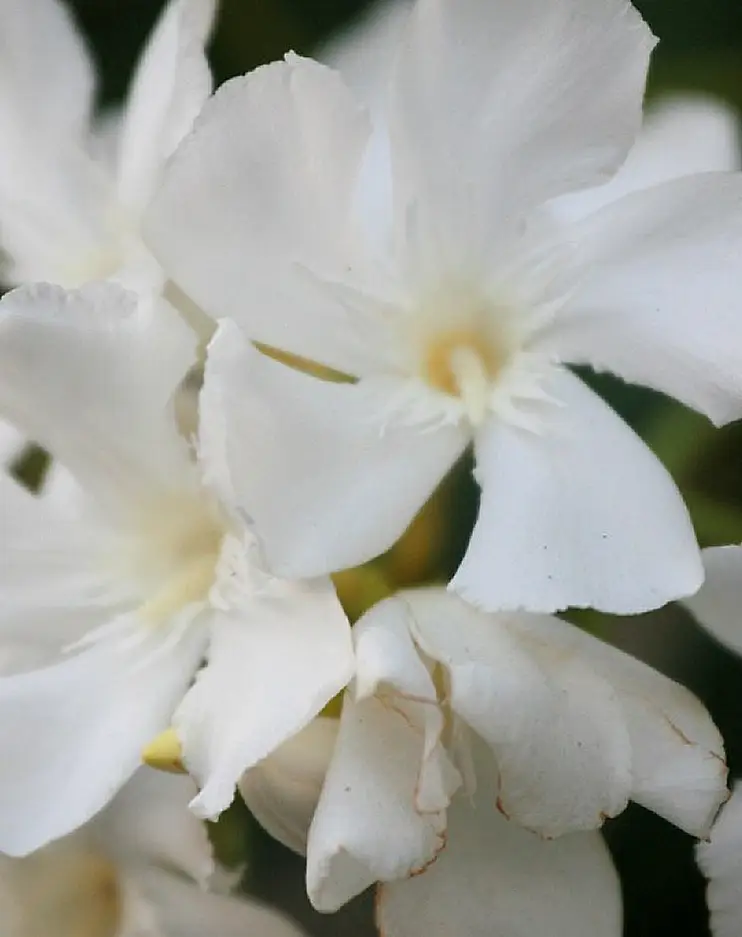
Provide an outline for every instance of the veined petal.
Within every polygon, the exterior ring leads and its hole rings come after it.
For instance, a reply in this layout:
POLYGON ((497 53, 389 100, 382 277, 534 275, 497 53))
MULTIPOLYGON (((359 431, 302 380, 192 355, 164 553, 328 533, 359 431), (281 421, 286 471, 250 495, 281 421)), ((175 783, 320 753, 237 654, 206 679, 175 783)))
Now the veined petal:
POLYGON ((578 221, 625 196, 676 178, 704 172, 734 170, 739 168, 742 157, 740 146, 738 120, 733 110, 722 99, 700 94, 679 94, 662 98, 648 108, 640 135, 623 166, 610 182, 604 185, 560 198, 553 206, 559 218, 567 222, 578 221))
POLYGON ((391 109, 391 125, 396 207, 403 225, 414 211, 416 229, 464 262, 482 261, 501 235, 547 199, 607 180, 623 162, 638 133, 647 67, 655 39, 633 7, 625 0, 595 3, 590 0, 490 0, 424 0, 416 5, 397 63, 391 109))
POLYGON ((240 581, 238 556, 223 611, 213 612, 208 660, 176 713, 173 723, 183 744, 184 762, 202 789, 191 805, 199 817, 214 818, 230 804, 239 777, 307 725, 352 677, 353 661, 350 627, 329 579, 293 583, 266 577, 262 586, 240 581))
POLYGON ((497 763, 489 765, 489 774, 498 777, 497 806, 508 818, 547 837, 599 827, 605 818, 619 813, 627 804, 631 788, 631 746, 622 707, 612 686, 577 655, 566 655, 519 640, 516 615, 492 615, 480 612, 445 590, 436 588, 402 593, 412 615, 414 634, 423 651, 447 669, 450 685, 450 707, 489 745, 497 763))
POLYGON ((421 871, 434 860, 445 844, 445 815, 441 813, 424 814, 415 809, 414 801, 423 753, 423 735, 399 712, 374 697, 357 702, 346 693, 335 751, 309 834, 307 850, 307 891, 312 904, 320 911, 334 911, 375 882, 392 880, 421 871))
POLYGON ((722 737, 702 703, 686 689, 635 658, 558 619, 548 616, 512 616, 510 629, 545 662, 577 658, 613 688, 622 708, 631 743, 631 798, 696 837, 706 837, 720 806, 727 798, 726 781, 727 772, 722 737))
POLYGON ((742 547, 734 545, 703 550, 703 559, 707 577, 699 592, 685 600, 684 604, 704 628, 725 646, 742 656, 742 547))
POLYGON ((742 927, 742 897, 739 892, 742 879, 742 789, 737 788, 722 811, 712 830, 710 842, 701 844, 697 848, 697 860, 702 872, 708 880, 707 900, 713 937, 737 937, 742 927))
POLYGON ((179 872, 205 887, 215 870, 213 850, 204 824, 187 809, 189 802, 197 793, 195 783, 186 776, 176 776, 142 766, 111 802, 85 829, 85 835, 111 860, 122 866, 136 867, 152 864, 179 872))
POLYGON ((142 897, 148 904, 151 917, 156 923, 159 933, 181 937, 204 937, 207 933, 224 937, 302 937, 303 931, 287 917, 278 911, 247 897, 237 898, 210 893, 167 871, 156 869, 147 869, 136 876, 134 880, 142 897))
POLYGON ((180 438, 171 410, 171 398, 195 357, 195 339, 173 310, 164 305, 154 308, 114 285, 98 283, 70 292, 44 284, 14 291, 0 300, 0 410, 30 438, 37 440, 74 473, 87 489, 106 500, 158 486, 172 490, 179 485, 189 485, 192 471, 186 443, 180 438))
POLYGON ((170 0, 160 17, 139 62, 122 120, 118 158, 118 191, 121 203, 134 212, 143 211, 153 194, 165 162, 192 127, 198 113, 212 91, 212 80, 204 48, 215 14, 216 0, 170 0))
POLYGON ((207 476, 220 488, 227 503, 234 502, 253 519, 270 567, 277 574, 291 578, 317 575, 357 565, 385 551, 400 536, 466 446, 465 430, 450 425, 428 431, 394 425, 384 428, 383 401, 366 390, 365 384, 337 384, 301 374, 260 354, 243 339, 234 325, 223 322, 209 348, 204 388, 201 395, 201 460, 207 476))
POLYGON ((344 308, 308 274, 345 281, 356 260, 351 215, 352 198, 369 131, 365 115, 333 70, 293 55, 285 62, 272 63, 224 84, 204 106, 192 134, 175 153, 147 218, 147 241, 171 278, 212 318, 231 317, 241 324, 250 338, 306 357, 348 373, 364 369, 371 355, 366 334, 356 334, 344 308))
POLYGON ((584 363, 667 394, 708 416, 717 426, 742 416, 742 349, 738 340, 740 319, 738 302, 742 281, 738 259, 742 244, 742 173, 708 173, 673 181, 627 196, 586 219, 570 231, 584 266, 584 279, 553 325, 540 339, 540 347, 572 364, 584 363))
POLYGON ((448 846, 437 861, 421 875, 381 886, 377 895, 376 920, 382 937, 448 937, 454 933, 471 937, 533 937, 538 934, 559 937, 620 937, 622 916, 620 886, 607 849, 598 832, 578 833, 547 842, 500 817, 484 796, 475 805, 461 797, 454 802, 449 814, 448 846))
POLYGON ((188 686, 203 651, 203 637, 197 629, 192 629, 175 645, 168 630, 140 634, 126 628, 115 638, 110 638, 44 669, 0 679, 0 748, 5 758, 0 780, 0 850, 10 855, 24 855, 77 828, 102 808, 137 769, 142 747, 168 725, 172 712, 188 686))
POLYGON ((239 783, 239 789, 252 814, 271 836, 301 856, 306 854, 307 836, 334 748, 339 725, 338 719, 319 717, 278 747, 274 752, 243 775, 239 783))
POLYGON ((553 611, 571 606, 590 607, 614 613, 639 613, 697 591, 703 578, 700 554, 686 508, 671 477, 642 441, 596 394, 569 372, 553 373, 548 391, 553 400, 541 406, 541 431, 530 431, 491 419, 476 439, 477 477, 482 489, 480 513, 467 553, 450 586, 473 603, 495 610, 553 611))

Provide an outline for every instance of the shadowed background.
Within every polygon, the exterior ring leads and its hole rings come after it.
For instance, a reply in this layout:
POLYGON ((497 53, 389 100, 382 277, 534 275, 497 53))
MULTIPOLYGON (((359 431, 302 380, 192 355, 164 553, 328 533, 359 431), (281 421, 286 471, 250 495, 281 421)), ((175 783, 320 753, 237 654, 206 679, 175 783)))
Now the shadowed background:
MULTIPOLYGON (((686 494, 701 542, 706 545, 742 540, 742 429, 714 430, 678 405, 610 379, 588 377, 660 455, 686 494)), ((708 934, 701 878, 693 866, 691 839, 639 808, 633 807, 605 830, 625 885, 626 937, 703 937, 708 934)), ((661 40, 653 65, 649 92, 700 90, 717 93, 742 111, 742 2, 738 0, 637 0, 636 4, 661 40)), ((701 634, 679 609, 670 608, 628 621, 582 614, 579 622, 685 683, 705 701, 726 737, 732 774, 742 774, 742 665, 701 634)), ((367 4, 361 0, 223 0, 211 58, 218 82, 282 55, 290 49, 310 55, 327 37, 351 24, 367 4)), ((361 898, 336 916, 314 914, 304 897, 303 862, 263 835, 241 804, 235 804, 214 835, 225 857, 248 862, 246 888, 291 912, 311 931, 324 937, 353 937, 372 933, 370 897, 361 898)), ((477 497, 468 472, 458 470, 446 484, 434 504, 388 561, 398 584, 446 576, 454 567, 471 528, 477 497)), ((134 60, 163 3, 159 0, 69 0, 89 40, 101 75, 100 105, 113 103, 123 96, 134 60)))

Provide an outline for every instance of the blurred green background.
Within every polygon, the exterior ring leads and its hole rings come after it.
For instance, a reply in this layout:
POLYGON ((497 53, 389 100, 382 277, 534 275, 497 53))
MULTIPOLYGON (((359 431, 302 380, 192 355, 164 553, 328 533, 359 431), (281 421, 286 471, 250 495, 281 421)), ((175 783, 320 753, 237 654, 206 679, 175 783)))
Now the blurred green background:
MULTIPOLYGON (((703 545, 742 540, 742 430, 734 427, 718 432, 677 405, 609 379, 591 380, 661 456, 679 482, 689 503, 703 545)), ((703 937, 707 932, 702 880, 693 866, 691 840, 639 808, 632 808, 605 830, 625 884, 627 937, 703 937)), ((650 93, 699 89, 719 94, 742 111, 742 0, 643 0, 636 4, 661 40, 651 74, 650 93)), ((708 704, 727 740, 732 773, 742 774, 742 666, 702 635, 678 609, 669 609, 625 622, 584 616, 582 622, 690 686, 708 704)), ((293 50, 310 54, 329 36, 351 24, 367 5, 361 0, 224 0, 212 48, 212 60, 218 82, 293 50)), ((252 857, 246 883, 251 890, 290 911, 316 934, 341 937, 371 933, 370 901, 364 897, 335 917, 314 915, 303 896, 303 863, 263 836, 239 804, 218 832, 223 848, 237 858, 252 857)), ((100 104, 109 104, 122 98, 135 57, 163 4, 158 0, 71 0, 80 25, 89 38, 101 75, 100 104)), ((460 471, 446 484, 435 513, 425 517, 390 562, 398 583, 424 575, 444 576, 454 567, 476 509, 476 495, 466 471, 460 471)))

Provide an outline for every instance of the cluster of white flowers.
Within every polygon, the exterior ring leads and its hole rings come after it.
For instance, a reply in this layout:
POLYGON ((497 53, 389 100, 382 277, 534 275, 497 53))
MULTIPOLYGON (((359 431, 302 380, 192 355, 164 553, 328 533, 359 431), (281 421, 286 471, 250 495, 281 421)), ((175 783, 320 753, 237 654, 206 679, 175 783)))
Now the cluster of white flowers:
POLYGON ((50 452, 55 472, 39 495, 1 474, 0 641, 0 853, 2 937, 46 933, 129 937, 295 933, 279 915, 202 889, 214 866, 199 820, 217 818, 239 790, 265 829, 307 858, 307 892, 316 909, 330 912, 377 883, 377 921, 385 936, 619 937, 622 911, 617 877, 598 828, 634 800, 700 839, 717 935, 730 937, 742 927, 742 808, 728 797, 723 740, 702 704, 683 687, 559 617, 569 606, 634 615, 683 598, 700 621, 742 653, 742 547, 711 552, 703 559, 685 505, 669 474, 641 440, 571 369, 584 364, 670 395, 720 425, 742 416, 742 181, 732 120, 708 104, 667 105, 639 139, 647 68, 656 39, 627 0, 425 0, 394 6, 358 44, 326 50, 337 69, 292 54, 213 90, 204 49, 215 16, 214 0, 171 0, 145 48, 123 111, 98 122, 92 112, 94 77, 84 47, 59 0, 0 0, 0 231, 4 282, 16 287, 0 301, 0 412, 10 448, 31 439, 50 452), (390 594, 351 626, 330 578, 389 550, 469 446, 482 499, 466 554, 451 583, 390 594), (670 168, 653 156, 693 120, 699 132, 670 168), (141 762, 186 770, 190 779, 159 776, 141 762))

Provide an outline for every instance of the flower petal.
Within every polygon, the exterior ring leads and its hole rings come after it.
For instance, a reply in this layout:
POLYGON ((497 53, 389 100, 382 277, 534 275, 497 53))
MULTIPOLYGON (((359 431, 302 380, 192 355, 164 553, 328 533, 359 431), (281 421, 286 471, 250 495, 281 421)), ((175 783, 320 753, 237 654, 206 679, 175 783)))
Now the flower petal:
POLYGON ((377 926, 382 937, 447 937, 453 933, 475 937, 533 937, 540 934, 550 937, 620 937, 622 916, 620 886, 607 849, 598 833, 579 833, 546 842, 501 817, 486 804, 477 806, 459 797, 450 810, 448 846, 436 862, 420 876, 380 886, 377 901, 377 926))
POLYGON ((305 855, 309 827, 318 802, 337 736, 339 722, 335 718, 318 717, 300 732, 283 743, 270 755, 244 774, 239 783, 239 790, 252 814, 271 836, 296 853, 305 855))
POLYGON ((723 809, 713 829, 710 842, 699 844, 696 854, 699 866, 708 880, 707 903, 709 908, 711 929, 714 937, 737 937, 742 930, 742 897, 739 892, 742 879, 742 789, 737 788, 728 803, 723 809))
POLYGON ((107 639, 46 669, 0 679, 0 747, 4 759, 0 782, 0 850, 10 855, 24 855, 80 826, 102 808, 138 767, 142 747, 168 725, 173 710, 187 687, 204 648, 201 633, 192 629, 175 647, 169 631, 153 631, 144 635, 125 630, 115 639, 107 639))
POLYGON ((553 616, 512 616, 511 629, 520 634, 521 640, 538 649, 540 655, 560 661, 576 657, 613 688, 621 704, 631 744, 631 798, 696 837, 706 837, 720 806, 727 797, 723 739, 703 704, 685 688, 638 660, 553 616))
POLYGON ((623 712, 613 687, 577 655, 565 655, 558 649, 521 640, 517 628, 519 615, 493 615, 480 612, 447 591, 435 588, 401 594, 411 611, 415 636, 424 652, 448 670, 451 708, 488 744, 496 758, 488 773, 498 776, 497 809, 526 828, 550 837, 573 831, 598 828, 607 816, 614 816, 626 807, 631 787, 631 749, 623 712))
POLYGON ((353 374, 368 361, 367 335, 356 335, 347 320, 347 312, 306 273, 344 281, 353 262, 351 211, 353 193, 369 131, 365 116, 334 71, 292 55, 288 60, 259 68, 244 78, 226 82, 203 108, 194 130, 170 161, 162 186, 147 216, 147 240, 169 275, 212 318, 232 317, 243 326, 248 337, 353 374))
POLYGON ((137 875, 135 881, 142 896, 149 906, 150 918, 157 922, 158 933, 183 937, 204 937, 207 933, 224 937, 245 937, 250 934, 259 937, 302 937, 303 931, 287 917, 278 911, 247 897, 239 898, 213 894, 170 873, 159 869, 147 869, 146 873, 137 875))
POLYGON ((742 547, 734 545, 703 550, 703 559, 707 577, 699 592, 685 600, 684 604, 704 628, 725 646, 736 653, 742 656, 742 547))
POLYGON ((31 438, 38 441, 74 473, 86 488, 106 499, 158 485, 171 489, 179 484, 189 484, 192 472, 187 446, 178 433, 171 409, 172 396, 195 358, 195 337, 166 305, 152 307, 114 285, 98 283, 70 292, 44 284, 14 291, 0 300, 0 411, 31 438))
POLYGON ((183 873, 205 888, 215 870, 213 850, 204 824, 188 810, 188 804, 197 792, 194 782, 188 776, 176 776, 141 766, 112 801, 86 828, 86 833, 99 847, 102 853, 120 865, 133 867, 154 864, 183 873))
POLYGON ((700 555, 687 511, 669 474, 649 450, 619 417, 577 378, 565 371, 554 373, 548 391, 554 401, 542 406, 540 433, 491 420, 476 441, 477 476, 483 491, 479 517, 465 558, 450 586, 470 601, 495 610, 523 609, 548 612, 572 606, 591 607, 614 613, 634 613, 661 606, 668 601, 697 591, 703 578, 700 555))
POLYGON ((118 189, 121 202, 133 211, 143 211, 153 194, 166 160, 193 126, 194 120, 212 90, 212 80, 204 48, 215 14, 216 0, 171 0, 163 11, 138 64, 121 124, 118 172, 118 189))
MULTIPOLYGON (((35 129, 51 140, 82 134, 87 130, 94 98, 94 71, 86 46, 66 5, 56 0, 29 0, 23 3, 3 3, 0 12, 0 127, 6 130, 5 124, 20 117, 28 118, 29 129, 35 129)), ((4 145, 8 141, 3 131, 4 145)))
POLYGON ((742 244, 742 175, 738 173, 708 173, 666 183, 625 197, 570 230, 585 271, 583 281, 540 342, 543 349, 572 364, 584 363, 670 395, 708 416, 715 424, 723 424, 742 415, 742 352, 739 341, 739 297, 742 281, 738 259, 742 244))
POLYGON ((286 577, 314 576, 357 565, 388 549, 405 529, 467 444, 464 430, 450 426, 426 432, 395 425, 383 430, 380 401, 361 384, 338 384, 309 377, 261 355, 246 343, 232 323, 222 323, 210 346, 201 401, 201 457, 206 473, 220 488, 227 503, 235 502, 252 518, 272 571, 286 577))
POLYGON ((505 0, 424 0, 415 6, 394 76, 391 118, 396 208, 403 220, 414 208, 416 230, 426 232, 462 261, 483 260, 496 239, 547 199, 607 180, 622 164, 639 130, 645 79, 654 37, 627 0, 520 0, 516 4, 505 0))
POLYGON ((553 206, 561 220, 574 222, 580 220, 628 194, 646 189, 672 179, 703 172, 739 169, 741 157, 738 123, 735 113, 722 99, 702 94, 679 94, 663 98, 649 108, 639 137, 626 162, 610 182, 604 185, 560 198, 553 206))
POLYGON ((239 777, 307 725, 352 677, 353 661, 350 627, 329 579, 296 583, 267 578, 261 585, 240 581, 238 556, 224 611, 214 611, 208 661, 178 709, 173 722, 183 746, 185 764, 203 789, 190 805, 200 818, 214 818, 231 803, 239 777))
POLYGON ((307 850, 307 890, 311 903, 320 911, 334 911, 375 882, 391 880, 418 872, 432 862, 445 844, 445 815, 440 813, 421 813, 415 809, 414 800, 423 754, 423 736, 401 713, 374 697, 357 702, 346 693, 335 751, 309 834, 307 850))

